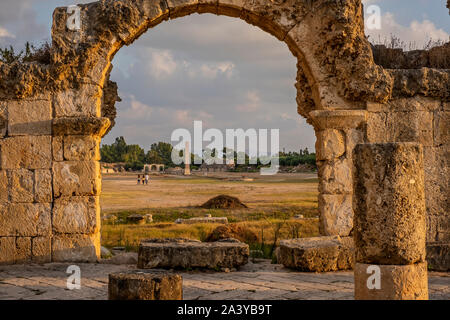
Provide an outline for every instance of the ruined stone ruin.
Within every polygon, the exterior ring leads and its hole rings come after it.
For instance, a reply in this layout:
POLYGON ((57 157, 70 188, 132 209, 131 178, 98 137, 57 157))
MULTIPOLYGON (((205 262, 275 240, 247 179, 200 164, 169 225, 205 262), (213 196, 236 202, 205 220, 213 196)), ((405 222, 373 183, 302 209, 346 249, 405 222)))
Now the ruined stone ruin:
POLYGON ((351 155, 357 143, 394 142, 416 142, 423 145, 424 151, 426 217, 428 258, 435 268, 448 269, 450 235, 448 202, 449 184, 450 71, 448 64, 437 67, 435 54, 428 53, 410 69, 393 69, 387 61, 374 63, 379 60, 364 35, 363 8, 360 0, 272 0, 103 0, 81 6, 81 30, 71 30, 66 26, 70 15, 66 7, 56 8, 53 15, 52 40, 48 61, 7 64, 0 64, 0 263, 66 261, 96 261, 100 255, 100 213, 99 198, 101 187, 99 141, 114 122, 118 87, 109 80, 114 55, 125 45, 129 45, 150 28, 193 13, 209 13, 239 18, 262 29, 284 42, 297 60, 297 94, 298 112, 314 126, 317 138, 316 148, 319 171, 319 193, 320 227, 322 235, 346 237, 353 228, 353 179, 355 172, 351 155))

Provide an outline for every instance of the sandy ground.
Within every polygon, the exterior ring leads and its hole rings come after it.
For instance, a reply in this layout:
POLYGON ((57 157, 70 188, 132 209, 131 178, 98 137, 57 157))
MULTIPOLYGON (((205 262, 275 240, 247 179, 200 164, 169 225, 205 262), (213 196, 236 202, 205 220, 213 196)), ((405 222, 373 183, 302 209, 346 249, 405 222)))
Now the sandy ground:
POLYGON ((161 208, 191 206, 196 206, 219 194, 226 194, 239 197, 246 204, 254 207, 281 203, 295 205, 300 199, 308 201, 317 201, 317 174, 313 173, 278 174, 273 176, 262 176, 257 173, 218 173, 205 175, 181 176, 161 176, 151 175, 149 185, 137 185, 137 174, 103 174, 103 181, 101 203, 103 212, 118 210, 144 208, 161 208))

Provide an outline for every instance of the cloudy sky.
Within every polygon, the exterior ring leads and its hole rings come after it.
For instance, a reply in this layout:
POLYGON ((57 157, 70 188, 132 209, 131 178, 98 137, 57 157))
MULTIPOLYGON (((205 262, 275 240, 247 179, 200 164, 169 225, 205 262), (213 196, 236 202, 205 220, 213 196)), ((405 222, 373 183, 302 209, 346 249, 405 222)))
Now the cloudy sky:
MULTIPOLYGON (((296 112, 295 92, 296 62, 286 46, 270 35, 238 19, 221 16, 195 14, 190 16, 162 23, 149 31, 129 47, 122 48, 113 61, 112 79, 118 83, 120 95, 123 101, 117 104, 118 113, 117 124, 102 142, 111 144, 117 136, 124 136, 128 143, 138 143, 147 150, 151 143, 159 141, 170 141, 171 132, 178 127, 192 130, 194 120, 202 120, 204 128, 217 128, 223 130, 227 128, 276 128, 280 129, 280 146, 290 150, 302 148, 314 149, 315 138, 313 130, 296 112)), ((445 6, 446 0, 365 0, 366 8, 373 4, 381 8, 381 30, 365 30, 375 41, 381 41, 393 34, 420 49, 430 39, 448 40, 450 32, 450 17, 445 6)), ((51 17, 54 7, 91 1, 41 0, 0 0, 0 46, 12 45, 18 49, 22 48, 25 41, 30 40, 37 44, 50 38, 51 17)))

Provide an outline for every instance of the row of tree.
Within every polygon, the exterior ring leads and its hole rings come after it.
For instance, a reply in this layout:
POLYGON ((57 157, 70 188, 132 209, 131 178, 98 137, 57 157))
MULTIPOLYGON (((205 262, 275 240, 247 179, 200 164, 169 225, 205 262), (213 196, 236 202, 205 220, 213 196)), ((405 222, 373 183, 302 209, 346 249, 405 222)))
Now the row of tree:
MULTIPOLYGON (((173 167, 177 165, 172 162, 172 154, 173 148, 170 143, 163 142, 153 143, 150 147, 148 153, 138 145, 134 144, 128 145, 123 137, 118 137, 112 145, 102 145, 101 150, 101 161, 107 163, 115 163, 120 162, 125 164, 126 169, 141 170, 145 164, 163 164, 167 167, 173 167)), ((279 162, 280 166, 296 166, 300 164, 308 164, 314 166, 316 165, 314 153, 309 153, 307 148, 298 152, 279 152, 279 162)), ((236 165, 236 170, 248 169, 248 167, 253 167, 257 169, 262 166, 258 158, 257 164, 251 164, 251 159, 247 154, 241 153, 237 153, 233 151, 234 163, 238 164, 238 159, 245 159, 245 164, 236 165)), ((193 168, 197 167, 199 155, 191 154, 191 163, 193 168)), ((219 157, 217 150, 204 150, 213 157, 219 157)), ((227 153, 227 149, 223 149, 221 157, 225 158, 227 153)), ((183 156, 183 151, 179 151, 179 156, 183 156)))

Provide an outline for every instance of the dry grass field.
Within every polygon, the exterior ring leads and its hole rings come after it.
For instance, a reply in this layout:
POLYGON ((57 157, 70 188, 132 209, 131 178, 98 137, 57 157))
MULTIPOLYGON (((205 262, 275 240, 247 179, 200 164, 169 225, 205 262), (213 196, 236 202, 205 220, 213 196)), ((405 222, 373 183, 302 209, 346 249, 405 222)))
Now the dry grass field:
POLYGON ((186 176, 151 175, 149 185, 137 185, 137 174, 123 173, 125 174, 104 174, 101 202, 103 216, 114 216, 118 219, 113 222, 104 222, 102 226, 102 245, 107 247, 124 246, 129 250, 136 250, 140 239, 158 237, 183 237, 201 240, 205 240, 219 224, 206 223, 190 224, 175 224, 174 221, 179 218, 202 217, 209 213, 214 217, 227 217, 230 224, 243 232, 242 238, 247 239, 251 249, 263 251, 265 256, 270 257, 277 242, 282 239, 313 236, 318 235, 317 177, 316 173, 278 174, 274 176, 262 176, 256 173, 210 173, 206 176, 202 174, 186 176), (199 208, 204 202, 220 194, 224 194, 237 197, 249 207, 246 209, 207 209, 199 208), (142 225, 126 224, 126 216, 133 214, 149 214, 153 214, 153 223, 142 225), (303 215, 306 219, 294 219, 295 215, 303 215))

